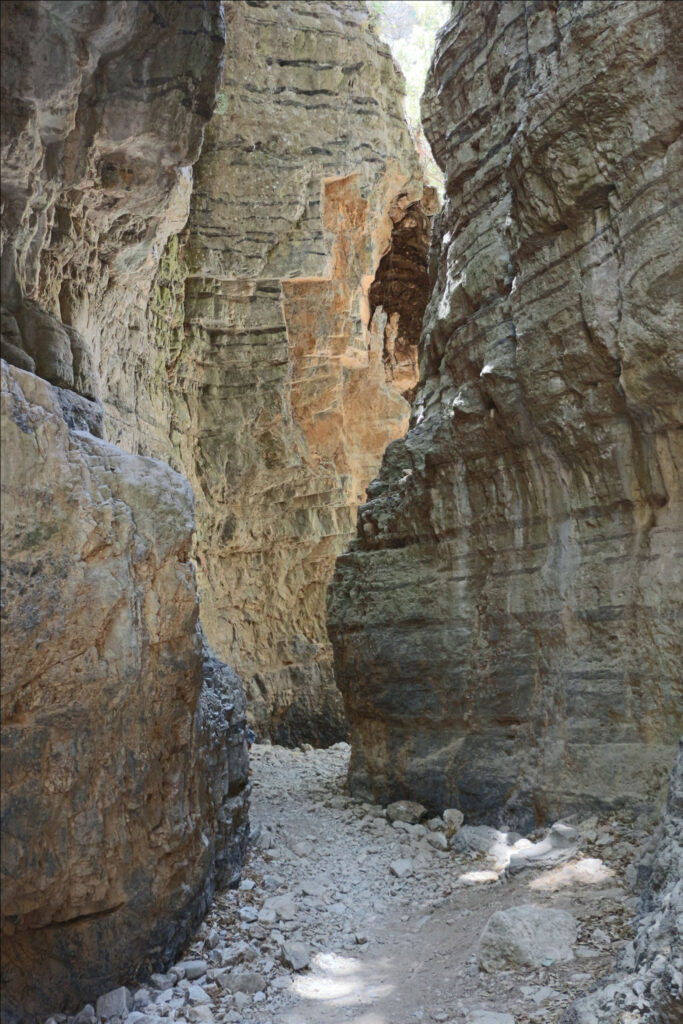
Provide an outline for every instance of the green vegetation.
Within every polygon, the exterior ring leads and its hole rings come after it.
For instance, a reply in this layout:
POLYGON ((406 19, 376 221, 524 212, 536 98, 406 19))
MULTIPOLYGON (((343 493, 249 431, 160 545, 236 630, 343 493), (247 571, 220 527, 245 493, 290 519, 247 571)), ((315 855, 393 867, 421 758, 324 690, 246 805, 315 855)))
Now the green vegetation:
POLYGON ((423 164, 428 182, 436 186, 441 194, 443 186, 443 177, 433 158, 422 129, 420 113, 420 100, 423 90, 434 47, 436 33, 448 18, 451 5, 445 0, 367 0, 376 31, 389 46, 406 79, 405 114, 423 164))

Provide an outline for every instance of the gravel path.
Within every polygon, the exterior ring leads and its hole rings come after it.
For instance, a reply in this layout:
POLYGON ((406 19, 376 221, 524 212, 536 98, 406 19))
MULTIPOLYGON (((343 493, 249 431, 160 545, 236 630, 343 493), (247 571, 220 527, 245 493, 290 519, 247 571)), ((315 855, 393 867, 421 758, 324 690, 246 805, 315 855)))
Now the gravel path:
POLYGON ((349 799, 346 787, 349 747, 342 743, 328 750, 303 752, 259 745, 252 749, 254 791, 251 814, 256 839, 243 876, 255 888, 225 895, 213 921, 222 927, 238 906, 260 908, 271 892, 292 895, 296 913, 291 921, 278 921, 274 929, 256 923, 244 925, 244 932, 273 965, 263 1002, 249 1005, 233 1018, 263 1024, 413 1024, 417 1021, 488 1023, 487 1011, 512 1015, 516 1024, 557 1021, 570 1001, 598 976, 612 969, 618 948, 628 936, 635 902, 622 877, 633 852, 625 825, 585 822, 578 855, 563 866, 523 872, 505 882, 499 859, 482 852, 442 852, 404 826, 390 826, 381 808, 349 799), (477 947, 488 918, 497 910, 529 903, 569 910, 577 918, 579 929, 574 960, 533 969, 479 972, 477 947), (283 970, 279 955, 283 939, 305 943, 310 949, 310 967, 299 973, 283 970), (410 858, 414 872, 403 878, 394 877, 390 864, 410 858))
MULTIPOLYGON (((641 834, 622 822, 593 820, 579 824, 571 850, 551 851, 550 862, 510 875, 505 869, 514 841, 517 849, 530 846, 529 841, 483 828, 454 828, 441 820, 419 825, 388 821, 382 808, 350 799, 345 786, 349 747, 340 744, 327 750, 296 750, 260 745, 252 747, 252 844, 239 890, 220 894, 183 961, 136 992, 117 991, 127 1005, 129 1024, 156 1024, 168 1021, 209 1024, 407 1024, 432 1021, 455 1024, 550 1024, 559 1020, 565 1007, 598 977, 613 969, 617 952, 628 938, 636 902, 625 879, 641 834), (540 909, 570 912, 558 918, 576 929, 568 961, 552 950, 554 923, 540 937, 549 954, 536 967, 520 964, 520 951, 508 937, 501 942, 506 963, 480 971, 479 942, 492 913, 509 908, 515 922, 529 903, 540 909)), ((90 1024, 107 1016, 104 1001, 81 1015, 75 1024, 90 1024)), ((626 1006, 622 1022, 639 1021, 636 996, 632 1011, 626 1006)))

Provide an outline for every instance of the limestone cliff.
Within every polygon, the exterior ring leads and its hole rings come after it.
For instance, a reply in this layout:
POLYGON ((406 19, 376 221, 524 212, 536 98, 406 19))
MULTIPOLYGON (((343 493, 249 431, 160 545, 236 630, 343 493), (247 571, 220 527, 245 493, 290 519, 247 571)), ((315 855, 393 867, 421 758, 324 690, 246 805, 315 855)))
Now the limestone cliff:
POLYGON ((682 721, 681 506, 681 176, 681 5, 652 2, 546 4, 457 2, 438 43, 423 103, 427 134, 446 177, 446 202, 438 224, 431 271, 433 288, 421 340, 420 381, 407 437, 390 446, 359 515, 358 539, 337 564, 329 599, 330 635, 352 735, 351 790, 383 800, 412 797, 432 807, 459 806, 470 820, 532 825, 577 809, 645 802, 660 797, 682 721))
POLYGON ((192 551, 194 504, 190 484, 164 463, 128 453, 102 439, 128 405, 144 421, 155 368, 135 324, 143 321, 160 248, 187 217, 192 169, 219 82, 225 43, 220 3, 9 3, 2 4, 2 352, 2 419, 2 1021, 29 1020, 61 1006, 75 1009, 108 987, 167 964, 188 939, 216 887, 237 882, 247 837, 247 761, 244 696, 239 681, 202 643, 192 551))
MULTIPOLYGON (((103 406, 106 438, 140 453, 162 455, 168 446, 167 395, 163 358, 147 338, 146 323, 148 296, 166 240, 184 225, 188 213, 194 163, 219 85, 225 41, 222 7, 218 0, 114 4, 44 0, 38 3, 12 0, 2 4, 2 353, 7 360, 103 406)), ((102 413, 79 402, 80 413, 98 421, 102 413)))
POLYGON ((160 273, 152 334, 168 341, 175 465, 190 477, 197 499, 198 537, 196 550, 203 622, 211 644, 244 678, 256 731, 284 741, 335 742, 347 732, 340 699, 333 681, 325 623, 325 593, 335 559, 353 535, 357 507, 388 443, 405 432, 410 405, 402 395, 417 379, 393 371, 416 344, 427 295, 426 261, 433 196, 425 195, 415 149, 401 111, 402 82, 386 46, 370 32, 365 4, 353 2, 228 4, 228 43, 221 91, 198 164, 187 230, 160 273), (400 359, 389 354, 392 316, 400 359))
POLYGON ((29 111, 21 124, 7 120, 4 185, 9 201, 3 253, 3 351, 8 359, 83 397, 70 403, 70 423, 85 424, 126 450, 163 459, 191 479, 197 502, 196 558, 205 629, 215 650, 244 676, 257 731, 287 741, 334 742, 347 732, 325 628, 325 593, 335 559, 353 535, 357 507, 388 443, 405 432, 417 373, 416 343, 427 295, 426 258, 434 194, 423 187, 418 158, 402 114, 403 83, 386 46, 371 32, 364 2, 241 2, 226 4, 227 34, 222 81, 216 71, 224 47, 217 4, 133 4, 125 18, 115 5, 4 4, 7 31, 6 108, 29 111), (29 67, 62 48, 66 62, 59 81, 39 80, 40 95, 34 98, 19 66, 28 33, 35 39, 29 67), (158 39, 140 72, 145 34, 151 26, 158 39), (202 127, 221 86, 198 164, 202 127))
POLYGON ((336 557, 354 531, 355 510, 387 444, 405 431, 416 374, 416 340, 426 299, 426 254, 434 197, 423 185, 414 146, 401 114, 402 81, 385 46, 373 35, 363 3, 74 2, 9 0, 2 5, 2 106, 3 602, 3 860, 4 1012, 9 1020, 85 1001, 112 984, 164 964, 183 943, 215 886, 235 881, 246 838, 245 705, 238 678, 205 648, 197 624, 196 568, 208 640, 247 677, 257 728, 286 740, 333 741, 346 730, 324 626, 324 593, 336 557), (195 540, 192 487, 198 504, 195 540))

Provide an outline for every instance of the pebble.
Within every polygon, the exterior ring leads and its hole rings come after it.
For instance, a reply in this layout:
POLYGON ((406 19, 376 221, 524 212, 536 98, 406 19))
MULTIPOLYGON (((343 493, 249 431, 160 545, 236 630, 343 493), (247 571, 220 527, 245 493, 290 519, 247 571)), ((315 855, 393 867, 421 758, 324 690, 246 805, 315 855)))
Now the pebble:
POLYGON ((106 1020, 116 1017, 120 1018, 128 1015, 128 1012, 133 1009, 133 996, 127 987, 119 987, 99 997, 96 1004, 96 1013, 98 1018, 106 1020))
POLYGON ((193 1024, 215 1024, 215 1019, 212 1011, 209 1006, 202 1005, 202 1006, 191 1007, 186 1012, 189 1021, 193 1022, 193 1024))
MULTIPOLYGON (((293 919, 296 914, 296 906, 293 897, 289 894, 270 897, 264 902, 263 909, 271 909, 275 912, 277 921, 288 921, 293 919)), ((256 913, 254 919, 259 916, 256 913)))
POLYGON ((252 994, 256 992, 263 991, 266 987, 267 982, 262 974, 255 972, 226 971, 221 974, 217 975, 216 980, 222 989, 231 993, 247 993, 252 994))
POLYGON ((390 863, 390 872, 397 878, 401 879, 413 873, 413 866, 411 858, 401 858, 390 863))
POLYGON ((184 971, 183 976, 190 981, 197 980, 206 974, 209 966, 205 960, 189 960, 182 961, 176 966, 184 971))
POLYGON ((151 1003, 151 994, 147 988, 142 987, 134 993, 133 1002, 134 1008, 141 1009, 147 1006, 151 1003))
POLYGON ((177 979, 177 975, 153 973, 149 980, 153 987, 159 990, 163 990, 173 986, 177 979))
POLYGON ((458 809, 446 809, 443 813, 442 817, 445 824, 452 830, 456 830, 461 827, 464 821, 464 814, 458 809))
POLYGON ((288 941, 283 944, 282 951, 282 959, 285 964, 297 972, 305 969, 309 965, 310 959, 310 949, 305 943, 296 941, 288 941))
POLYGON ((445 851, 448 849, 448 841, 443 832, 435 831, 426 836, 428 842, 434 849, 445 851))
POLYGON ((73 1019, 73 1024, 93 1024, 97 1020, 95 1009, 91 1004, 87 1004, 73 1019))
POLYGON ((190 985, 186 991, 187 993, 187 1001, 189 1001, 191 1005, 210 1004, 212 1002, 211 998, 201 986, 197 985, 190 985))
POLYGON ((428 814, 425 807, 419 803, 413 801, 401 800, 388 805, 386 809, 386 817, 391 822, 399 821, 411 824, 415 824, 428 814))

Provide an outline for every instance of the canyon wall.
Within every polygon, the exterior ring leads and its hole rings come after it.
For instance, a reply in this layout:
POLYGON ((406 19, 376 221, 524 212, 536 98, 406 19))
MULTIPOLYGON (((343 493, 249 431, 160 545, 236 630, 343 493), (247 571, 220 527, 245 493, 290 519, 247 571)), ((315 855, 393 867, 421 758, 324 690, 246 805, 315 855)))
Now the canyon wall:
POLYGON ((115 983, 163 967, 188 940, 216 888, 237 882, 247 839, 247 757, 244 696, 238 678, 206 650, 197 627, 198 606, 193 567, 188 560, 194 524, 190 484, 162 462, 130 454, 84 431, 72 431, 65 422, 57 390, 39 377, 2 362, 3 642, 2 700, 3 843, 2 928, 3 1021, 25 1020, 63 1005, 75 1010, 115 983))
POLYGON ((420 381, 406 438, 391 445, 359 515, 358 537, 337 564, 329 595, 329 630, 351 730, 351 791, 374 800, 416 799, 434 809, 459 806, 469 820, 530 826, 569 813, 660 800, 683 721, 681 440, 683 377, 681 369, 681 5, 652 2, 578 3, 456 3, 438 42, 422 106, 426 131, 447 183, 430 262, 432 286, 420 347, 420 381))
POLYGON ((363 3, 74 2, 7 2, 2 5, 3 805, 3 1021, 77 1006, 114 984, 162 966, 182 947, 216 887, 235 883, 247 838, 246 704, 238 677, 213 654, 198 625, 198 599, 210 647, 245 675, 256 728, 284 741, 334 742, 347 730, 324 625, 324 596, 335 558, 353 534, 356 508, 388 442, 404 434, 417 376, 417 337, 427 294, 426 257, 435 197, 424 187, 414 145, 402 116, 402 80, 385 45, 372 34, 363 3))
POLYGON ((113 985, 165 966, 188 940, 217 886, 236 884, 247 841, 248 769, 244 694, 237 676, 213 656, 198 630, 198 602, 193 562, 194 502, 190 484, 165 463, 123 450, 103 439, 132 407, 144 420, 154 377, 141 330, 161 248, 187 217, 192 170, 220 80, 225 41, 220 3, 6 3, 2 5, 2 823, 2 1022, 26 1021, 60 1008, 76 1009, 113 985))
POLYGON ((435 190, 424 188, 419 160, 402 112, 403 81, 386 46, 371 32, 364 2, 234 3, 225 5, 227 40, 222 80, 215 69, 221 34, 209 18, 210 5, 190 4, 181 24, 202 23, 183 52, 173 42, 174 20, 163 5, 154 7, 157 29, 169 47, 169 64, 148 67, 148 85, 140 77, 143 16, 89 5, 6 5, 9 111, 26 103, 20 31, 47 34, 35 61, 59 46, 75 61, 73 34, 89 55, 73 65, 74 80, 39 82, 47 98, 32 99, 51 134, 37 146, 34 125, 8 119, 6 158, 12 213, 4 254, 3 344, 6 358, 102 406, 79 405, 80 419, 126 450, 163 459, 191 480, 197 503, 197 542, 194 550, 206 633, 215 651, 243 675, 256 731, 285 742, 331 743, 347 735, 341 699, 334 683, 325 620, 325 593, 336 557, 354 534, 357 507, 389 441, 404 435, 417 376, 417 340, 428 293, 426 261, 435 190), (197 163, 202 128, 218 86, 217 100, 197 163), (61 96, 58 113, 41 109, 61 96), (211 51, 211 74, 199 66, 211 51), (36 352, 48 335, 50 354, 36 352))
POLYGON ((83 397, 72 401, 71 417, 76 415, 128 451, 165 456, 168 447, 168 390, 163 353, 158 351, 147 329, 149 295, 167 239, 187 222, 193 171, 220 81, 225 45, 225 26, 219 1, 176 3, 13 2, 2 4, 2 354, 7 360, 83 397))
POLYGON ((333 679, 325 621, 325 594, 335 560, 354 533, 357 507, 388 443, 406 432, 410 404, 401 395, 417 382, 417 359, 411 375, 409 354, 415 349, 427 296, 426 260, 434 195, 424 190, 416 152, 402 114, 403 83, 386 46, 370 32, 363 2, 228 4, 228 42, 222 86, 198 164, 187 230, 162 271, 164 292, 155 310, 155 338, 167 340, 175 465, 190 477, 197 499, 197 559, 203 623, 212 646, 244 677, 251 719, 257 731, 281 742, 333 743, 347 735, 341 700, 333 679), (369 295, 383 259, 381 294, 369 295))

